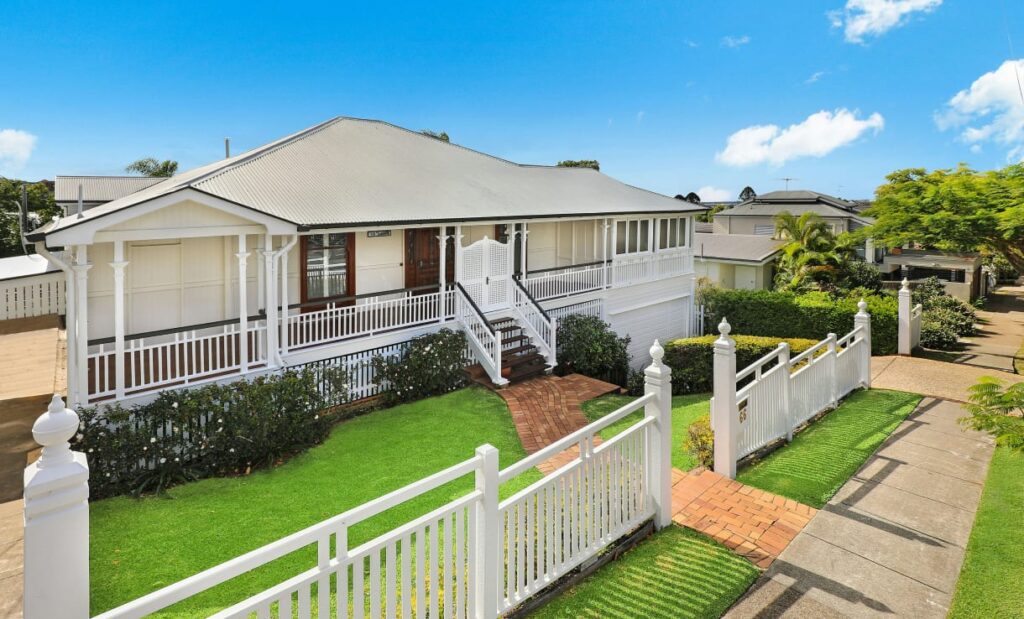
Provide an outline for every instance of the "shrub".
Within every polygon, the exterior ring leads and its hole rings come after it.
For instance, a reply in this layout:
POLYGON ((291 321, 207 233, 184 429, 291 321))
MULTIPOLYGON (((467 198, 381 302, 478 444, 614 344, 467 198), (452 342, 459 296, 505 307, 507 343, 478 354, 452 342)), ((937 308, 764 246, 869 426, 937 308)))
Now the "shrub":
POLYGON ((323 378, 337 388, 346 382, 343 370, 329 369, 320 376, 310 370, 292 371, 224 384, 212 384, 194 389, 162 391, 153 402, 128 408, 115 404, 79 409, 80 431, 73 441, 74 448, 86 453, 90 467, 90 491, 93 498, 126 493, 160 492, 174 484, 206 477, 247 473, 256 468, 270 465, 323 441, 331 424, 323 412, 327 405, 319 379, 323 378))
POLYGON ((684 450, 692 456, 698 465, 709 469, 713 467, 714 451, 714 434, 711 427, 709 415, 702 415, 687 427, 687 437, 683 446, 684 450))
POLYGON ((955 297, 944 295, 931 298, 923 308, 924 316, 932 316, 933 320, 940 322, 949 326, 960 336, 970 336, 976 334, 977 314, 972 306, 955 297))
MULTIPOLYGON (((710 392, 713 386, 713 345, 718 336, 708 335, 669 341, 665 347, 664 361, 672 370, 673 394, 680 394, 710 392)), ((802 353, 818 342, 813 340, 801 339, 786 339, 757 336, 733 335, 736 345, 736 356, 737 370, 743 369, 758 359, 771 352, 783 341, 789 343, 792 356, 802 353)))
POLYGON ((386 406, 450 392, 464 385, 466 381, 465 336, 461 331, 442 330, 414 338, 400 356, 374 358, 372 362, 377 382, 388 386, 381 396, 386 406))
POLYGON ((922 347, 940 350, 955 350, 959 338, 955 329, 948 323, 942 322, 941 317, 937 318, 932 314, 924 314, 922 317, 920 343, 922 347))
POLYGON ((570 315, 559 320, 557 331, 559 370, 562 374, 574 372, 624 386, 628 384, 630 355, 628 351, 629 337, 619 337, 608 324, 596 316, 570 315))
POLYGON ((926 320, 932 322, 940 324, 946 329, 950 330, 959 337, 974 335, 976 331, 973 319, 965 316, 957 311, 943 308, 935 308, 922 311, 922 321, 926 320))
POLYGON ((1024 450, 1024 382, 1019 382, 1004 388, 1002 382, 992 377, 985 376, 970 388, 969 404, 965 407, 972 416, 959 419, 961 423, 974 429, 988 432, 994 435, 998 444, 1007 446, 1013 449, 1024 450))
POLYGON ((882 274, 876 267, 859 260, 848 260, 841 268, 838 283, 839 288, 851 290, 865 290, 875 294, 881 291, 883 284, 882 274))
POLYGON ((926 307, 936 298, 946 296, 944 284, 936 276, 931 276, 916 284, 912 290, 912 300, 913 304, 920 304, 926 307))
MULTIPOLYGON (((708 288, 701 293, 711 326, 717 325, 723 317, 727 318, 735 333, 781 338, 806 338, 819 341, 831 332, 841 336, 851 332, 860 296, 835 297, 826 292, 811 292, 798 295, 793 293, 758 290, 731 290, 708 288)), ((898 311, 898 300, 892 295, 870 295, 864 297, 872 320, 872 353, 878 355, 895 353, 897 345, 898 311)))

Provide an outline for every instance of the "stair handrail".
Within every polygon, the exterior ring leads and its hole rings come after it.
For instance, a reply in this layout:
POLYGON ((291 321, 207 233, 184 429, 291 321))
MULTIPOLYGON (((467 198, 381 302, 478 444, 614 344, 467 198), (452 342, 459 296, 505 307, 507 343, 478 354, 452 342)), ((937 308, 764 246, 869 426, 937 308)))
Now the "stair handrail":
POLYGON ((553 367, 556 363, 556 345, 557 323, 539 304, 529 292, 518 277, 512 278, 515 283, 513 309, 521 319, 527 330, 532 336, 542 343, 547 350, 544 351, 548 364, 553 367), (531 315, 539 316, 541 324, 534 324, 531 320, 531 315), (543 334, 540 326, 548 332, 543 334), (521 297, 525 297, 525 302, 520 302, 521 297), (523 311, 523 306, 527 307, 529 311, 523 311))
POLYGON ((495 385, 502 385, 508 382, 501 376, 501 364, 502 348, 501 341, 494 326, 489 323, 479 307, 465 289, 461 282, 455 282, 455 288, 458 301, 456 305, 456 318, 462 326, 464 331, 477 359, 495 385), (480 336, 486 337, 487 342, 481 341, 480 336), (478 333, 476 328, 483 327, 478 333), (470 311, 465 311, 467 305, 470 311))

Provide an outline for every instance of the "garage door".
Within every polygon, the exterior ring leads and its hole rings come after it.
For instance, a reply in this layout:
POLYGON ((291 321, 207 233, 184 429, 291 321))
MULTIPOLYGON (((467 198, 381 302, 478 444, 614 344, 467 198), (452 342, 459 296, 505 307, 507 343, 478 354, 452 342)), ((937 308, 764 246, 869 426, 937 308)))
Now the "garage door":
POLYGON ((632 356, 632 365, 636 368, 644 367, 650 363, 649 349, 656 338, 663 343, 671 339, 687 336, 687 314, 689 306, 689 297, 686 297, 631 310, 610 316, 610 322, 619 335, 629 335, 631 339, 629 350, 632 356))

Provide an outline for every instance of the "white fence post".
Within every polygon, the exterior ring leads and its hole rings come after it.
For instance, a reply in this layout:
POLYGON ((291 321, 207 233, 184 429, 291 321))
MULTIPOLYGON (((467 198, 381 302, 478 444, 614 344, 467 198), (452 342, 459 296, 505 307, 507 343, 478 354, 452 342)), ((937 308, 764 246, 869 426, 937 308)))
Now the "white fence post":
POLYGON ((839 396, 838 377, 838 353, 837 336, 834 332, 827 335, 828 367, 827 367, 829 379, 829 392, 831 403, 831 407, 834 409, 838 407, 839 396))
POLYGON ((720 337, 714 343, 713 387, 712 425, 714 437, 714 470, 721 475, 735 479, 738 448, 738 429, 739 419, 737 406, 735 342, 729 337, 731 328, 724 316, 719 326, 720 337))
POLYGON ((792 442, 793 430, 795 425, 791 402, 792 398, 791 375, 791 351, 788 343, 783 342, 778 345, 779 350, 778 361, 782 375, 782 396, 784 411, 783 417, 785 420, 787 433, 786 438, 787 442, 792 442))
POLYGON ((498 616, 499 566, 503 560, 501 551, 502 533, 500 518, 498 490, 499 486, 499 451, 489 444, 477 447, 476 454, 482 459, 481 466, 476 470, 475 483, 476 490, 482 492, 482 500, 477 504, 475 516, 476 521, 475 544, 476 561, 475 596, 476 605, 474 616, 478 619, 492 619, 498 616))
POLYGON ((34 439, 43 446, 41 458, 25 469, 24 480, 24 619, 47 619, 51 618, 86 619, 89 615, 89 550, 88 467, 85 454, 71 451, 68 441, 78 431, 79 419, 76 413, 66 408, 59 395, 54 395, 46 412, 35 421, 32 430, 34 439))
POLYGON ((854 326, 861 329, 862 346, 860 355, 861 381, 862 386, 867 389, 871 389, 871 352, 872 348, 871 329, 871 317, 867 310, 868 305, 862 297, 858 304, 858 312, 854 318, 854 326))
POLYGON ((656 422, 651 426, 652 434, 650 440, 651 448, 648 459, 648 477, 655 508, 655 525, 658 530, 672 524, 671 488, 672 484, 672 468, 671 464, 672 446, 672 399, 671 368, 662 363, 664 350, 657 339, 649 351, 653 361, 645 370, 645 394, 657 394, 657 399, 653 400, 645 405, 645 416, 655 418, 656 422))
POLYGON ((898 293, 898 354, 903 355, 911 355, 913 346, 912 341, 911 310, 912 312, 912 295, 908 279, 904 278, 901 288, 898 293))

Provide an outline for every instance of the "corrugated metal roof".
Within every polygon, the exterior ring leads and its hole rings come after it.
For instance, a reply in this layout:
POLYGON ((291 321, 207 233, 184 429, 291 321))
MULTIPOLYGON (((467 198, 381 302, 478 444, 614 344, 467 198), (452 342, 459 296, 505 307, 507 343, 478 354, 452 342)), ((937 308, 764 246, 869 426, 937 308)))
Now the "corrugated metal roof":
POLYGON ((89 203, 108 202, 127 196, 165 180, 165 178, 134 176, 57 176, 55 180, 55 200, 59 203, 72 203, 78 201, 78 186, 82 185, 83 202, 89 203))
POLYGON ((250 151, 183 173, 125 197, 87 211, 82 219, 64 219, 46 232, 68 227, 189 187, 218 196, 299 225, 314 226, 546 217, 615 213, 700 211, 704 208, 628 185, 591 169, 517 164, 379 121, 339 117, 250 151))
POLYGON ((43 256, 36 254, 16 256, 0 259, 0 280, 11 279, 43 274, 49 272, 58 270, 58 267, 49 263, 43 256))
POLYGON ((786 241, 774 239, 765 235, 755 235, 695 233, 695 242, 694 251, 696 256, 711 259, 729 260, 760 263, 779 251, 786 241))

